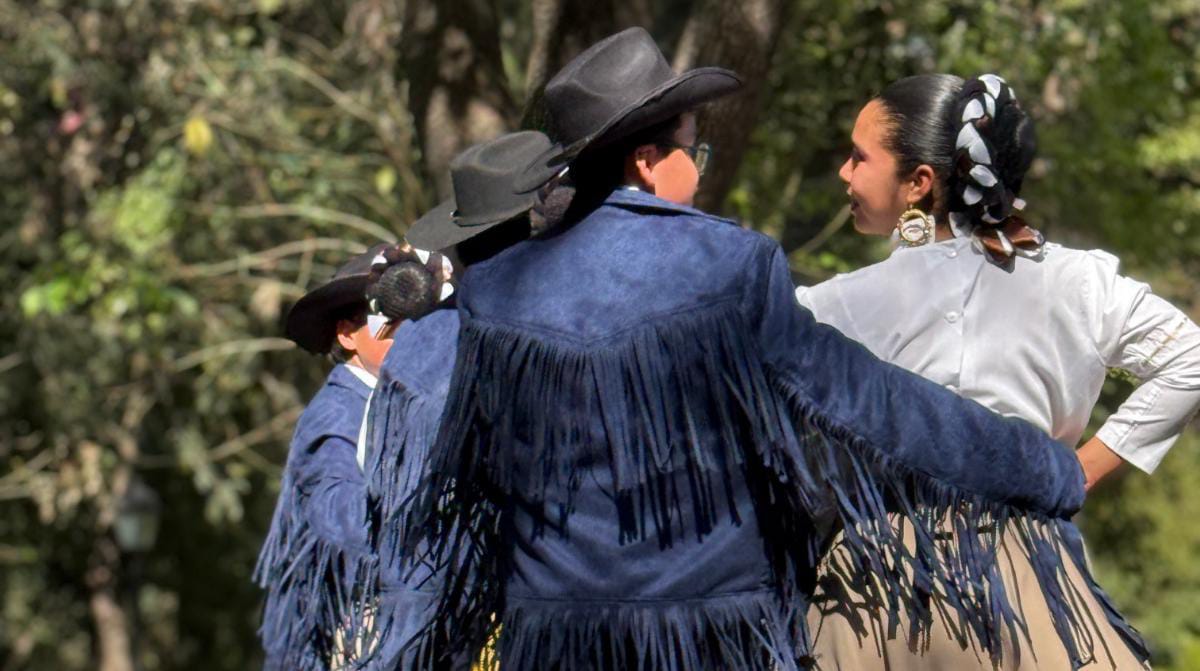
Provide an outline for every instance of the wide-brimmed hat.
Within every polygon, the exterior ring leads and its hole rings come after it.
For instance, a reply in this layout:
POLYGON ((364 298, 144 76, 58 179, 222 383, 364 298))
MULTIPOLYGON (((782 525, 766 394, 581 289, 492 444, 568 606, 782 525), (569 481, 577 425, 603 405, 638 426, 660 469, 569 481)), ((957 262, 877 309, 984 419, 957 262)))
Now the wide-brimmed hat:
POLYGON ((470 147, 451 160, 450 173, 454 195, 418 219, 407 232, 406 239, 416 247, 431 250, 443 250, 528 211, 535 204, 536 196, 531 193, 519 193, 514 190, 514 178, 536 157, 548 150, 551 145, 550 139, 538 131, 522 131, 501 136, 493 140, 470 147))
POLYGON ((548 82, 543 95, 547 132, 555 145, 531 162, 516 181, 516 190, 524 192, 539 188, 557 175, 584 151, 599 148, 737 90, 742 82, 736 73, 723 68, 703 67, 676 74, 653 39, 644 29, 635 27, 606 38, 586 50, 570 62, 548 82))
POLYGON ((337 269, 331 280, 307 293, 292 306, 285 320, 285 336, 310 352, 321 354, 331 351, 336 334, 337 321, 351 308, 360 305, 365 310, 367 306, 366 290, 373 259, 389 246, 381 243, 356 256, 337 269))

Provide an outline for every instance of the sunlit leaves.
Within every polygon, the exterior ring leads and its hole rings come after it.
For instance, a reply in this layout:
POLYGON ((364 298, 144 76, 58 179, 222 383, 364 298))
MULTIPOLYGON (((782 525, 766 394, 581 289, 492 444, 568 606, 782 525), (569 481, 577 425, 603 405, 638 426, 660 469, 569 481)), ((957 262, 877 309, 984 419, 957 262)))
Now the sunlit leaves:
POLYGON ((197 156, 202 156, 207 153, 213 142, 213 134, 212 127, 203 116, 192 116, 185 122, 183 130, 183 143, 188 152, 197 156))

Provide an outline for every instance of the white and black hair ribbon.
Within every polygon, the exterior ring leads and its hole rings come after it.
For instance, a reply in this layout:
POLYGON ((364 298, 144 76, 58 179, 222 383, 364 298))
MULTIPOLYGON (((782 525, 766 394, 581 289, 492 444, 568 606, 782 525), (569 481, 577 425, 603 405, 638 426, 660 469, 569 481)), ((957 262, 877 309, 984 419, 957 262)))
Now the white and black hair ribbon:
MULTIPOLYGON (((388 268, 398 264, 408 262, 422 265, 434 282, 433 294, 438 302, 443 302, 452 296, 455 290, 453 281, 454 267, 449 258, 443 254, 413 247, 406 240, 385 249, 373 258, 368 285, 375 284, 388 268)), ((368 322, 372 335, 377 335, 391 320, 381 311, 378 299, 371 296, 368 300, 368 322)))
POLYGON ((960 237, 971 235, 996 260, 1005 262, 1015 254, 1034 256, 1040 253, 1044 240, 1039 232, 1027 226, 1019 214, 1027 204, 1013 192, 998 172, 995 160, 997 152, 990 135, 998 114, 1005 106, 1016 103, 1016 95, 1004 79, 994 74, 985 74, 964 83, 960 96, 958 123, 959 127, 955 142, 954 159, 957 186, 949 217, 953 234, 960 237))

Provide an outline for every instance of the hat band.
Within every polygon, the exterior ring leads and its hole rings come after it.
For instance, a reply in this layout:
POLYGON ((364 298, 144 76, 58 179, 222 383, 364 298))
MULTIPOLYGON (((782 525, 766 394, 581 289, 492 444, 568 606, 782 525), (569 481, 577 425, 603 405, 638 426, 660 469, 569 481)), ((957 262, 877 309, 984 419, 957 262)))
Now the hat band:
POLYGON ((529 210, 534 204, 535 198, 531 196, 514 205, 510 209, 463 216, 458 208, 451 213, 451 221, 457 226, 463 228, 480 227, 503 222, 513 218, 529 210))

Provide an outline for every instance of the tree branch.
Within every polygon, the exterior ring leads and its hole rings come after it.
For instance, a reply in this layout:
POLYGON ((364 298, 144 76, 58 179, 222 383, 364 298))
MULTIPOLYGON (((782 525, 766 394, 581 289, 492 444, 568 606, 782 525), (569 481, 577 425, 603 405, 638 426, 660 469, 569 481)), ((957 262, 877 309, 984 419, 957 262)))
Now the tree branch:
POLYGON ((210 459, 215 462, 234 455, 256 444, 269 439, 280 433, 290 431, 295 422, 303 411, 303 406, 297 406, 277 415, 265 424, 260 425, 253 429, 237 436, 213 448, 210 452, 210 459))
POLYGON ((845 225, 850 218, 850 207, 848 204, 843 206, 827 224, 814 236, 807 241, 799 248, 792 253, 794 254, 808 254, 816 250, 845 225))
POLYGON ((235 340, 197 350, 175 360, 172 364, 173 372, 180 372, 203 364, 216 359, 243 354, 255 354, 263 352, 293 349, 296 345, 291 341, 283 338, 270 337, 235 340))
MULTIPOLYGON (((398 235, 371 221, 353 214, 314 205, 265 203, 232 208, 227 211, 236 217, 245 219, 295 217, 317 221, 342 225, 367 234, 381 241, 392 243, 398 241, 398 235)), ((192 206, 197 213, 211 215, 225 208, 203 204, 192 206)))
POLYGON ((22 353, 14 352, 0 358, 0 373, 3 373, 20 365, 26 361, 25 357, 22 353))
POLYGON ((715 211, 719 209, 733 183, 761 107, 764 86, 784 21, 784 0, 744 0, 740 2, 724 2, 720 0, 698 0, 679 43, 674 65, 678 69, 689 69, 698 65, 716 65, 734 70, 742 77, 744 84, 740 92, 713 103, 701 117, 700 135, 713 145, 715 152, 712 168, 705 177, 696 201, 700 208, 715 211))
POLYGON ((302 254, 306 255, 318 251, 338 251, 358 255, 366 250, 366 246, 356 242, 334 238, 308 238, 303 240, 289 242, 262 251, 238 256, 234 259, 215 263, 187 265, 179 269, 179 276, 183 278, 210 277, 241 271, 253 267, 269 264, 292 255, 302 254))

